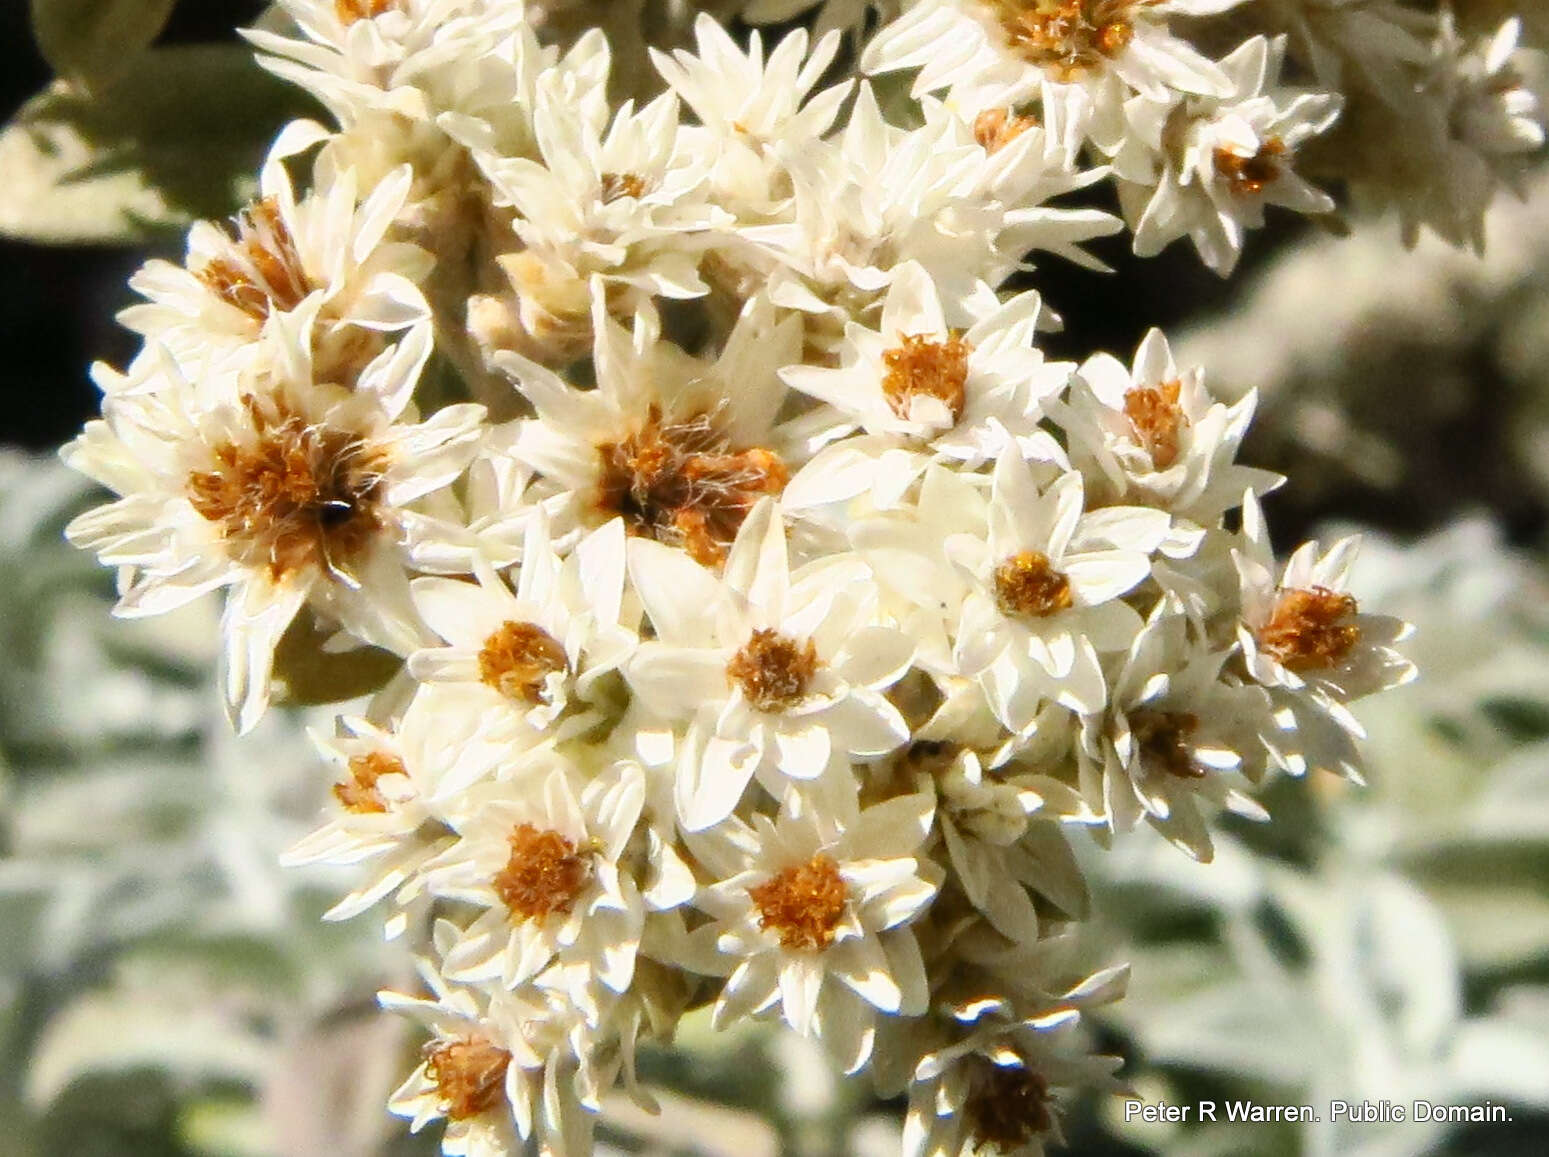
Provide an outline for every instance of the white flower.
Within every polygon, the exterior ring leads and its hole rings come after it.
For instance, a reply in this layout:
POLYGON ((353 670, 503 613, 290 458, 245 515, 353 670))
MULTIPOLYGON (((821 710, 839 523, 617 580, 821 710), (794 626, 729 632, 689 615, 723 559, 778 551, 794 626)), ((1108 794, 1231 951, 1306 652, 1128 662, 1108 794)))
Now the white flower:
POLYGON ((676 345, 660 340, 652 319, 639 315, 632 335, 607 318, 600 296, 594 296, 596 389, 576 389, 537 364, 510 352, 496 356, 497 364, 514 378, 539 415, 521 425, 511 453, 542 474, 544 485, 567 495, 561 519, 588 527, 621 516, 629 533, 685 547, 699 562, 718 563, 756 499, 782 490, 788 475, 783 460, 771 445, 773 422, 785 394, 776 370, 799 359, 800 325, 793 317, 776 324, 767 302, 755 299, 743 312, 717 360, 711 362, 684 354, 676 345))
POLYGON ((531 520, 542 515, 552 524, 567 510, 567 498, 563 493, 536 497, 534 483, 538 472, 514 455, 513 448, 520 434, 520 420, 490 426, 468 468, 456 495, 442 491, 443 505, 433 513, 423 509, 404 513, 410 553, 416 568, 431 574, 467 576, 483 569, 502 569, 520 561, 531 520))
POLYGON ((956 885, 999 933, 1017 943, 1032 943, 1038 939, 1040 922, 1028 889, 1039 892, 1071 916, 1081 916, 1087 908, 1087 894, 1080 870, 1057 822, 1063 819, 1089 823, 1091 813, 1074 789, 1035 768, 1051 765, 1029 762, 988 770, 979 753, 969 748, 956 749, 950 741, 917 742, 903 760, 905 768, 928 770, 935 782, 938 801, 937 823, 956 885))
POLYGON ((959 107, 977 109, 1039 100, 1051 152, 1071 166, 1086 139, 1111 154, 1123 143, 1123 102, 1134 92, 1162 101, 1172 92, 1221 94, 1228 86, 1219 68, 1166 28, 1167 17, 1211 15, 1236 6, 1242 0, 1027 0, 922 0, 877 34, 862 53, 862 69, 869 73, 919 68, 912 92, 917 96, 946 88, 959 107))
POLYGON ((1443 17, 1419 98, 1410 103, 1413 113, 1405 127, 1415 134, 1414 148, 1428 159, 1425 178, 1399 202, 1406 243, 1413 245, 1422 225, 1429 225, 1453 245, 1471 244, 1478 252, 1484 251, 1484 212, 1502 184, 1520 191, 1520 177, 1544 146, 1549 115, 1549 66, 1542 52, 1518 48, 1521 19, 1509 18, 1486 42, 1468 43, 1458 35, 1449 11, 1443 17))
POLYGON ((423 869, 430 894, 478 906, 483 912, 446 945, 441 968, 448 978, 462 982, 495 981, 510 989, 528 983, 552 963, 574 967, 568 995, 595 1026, 602 1015, 598 987, 620 994, 631 984, 644 918, 643 901, 629 869, 619 864, 641 815, 645 797, 644 777, 638 765, 619 762, 588 781, 563 759, 538 758, 515 770, 516 779, 495 781, 470 790, 467 801, 449 821, 459 838, 423 869))
POLYGON ((421 577, 410 584, 413 599, 425 622, 449 645, 417 651, 409 657, 409 671, 419 680, 456 687, 485 718, 505 719, 539 729, 553 725, 565 712, 572 693, 588 699, 595 680, 618 665, 635 643, 633 632, 621 624, 625 568, 623 523, 616 518, 585 537, 563 563, 555 554, 542 511, 529 522, 515 593, 491 572, 483 572, 477 585, 447 578, 421 577))
POLYGON ((1171 520, 1161 512, 1132 507, 1112 507, 1090 514, 1082 513, 1083 489, 1080 474, 1064 473, 1040 494, 1029 466, 1011 453, 997 460, 985 534, 961 534, 947 539, 946 551, 973 580, 956 632, 956 658, 962 674, 981 679, 997 717, 1013 732, 1022 732, 1035 721, 1038 703, 1047 696, 1076 711, 1090 713, 1102 709, 1107 693, 1098 653, 1126 649, 1140 629, 1141 616, 1119 598, 1150 576, 1150 557, 1165 537, 1171 520))
POLYGON ((469 783, 487 773, 502 752, 480 736, 477 719, 456 709, 457 705, 446 691, 422 687, 393 731, 385 730, 360 717, 341 717, 339 737, 313 737, 326 759, 344 773, 332 789, 342 813, 293 847, 281 859, 286 864, 370 865, 370 875, 323 916, 330 920, 350 919, 395 890, 399 904, 414 899, 422 890, 421 864, 449 844, 453 832, 444 825, 443 786, 469 783))
POLYGON ((1357 535, 1342 539, 1323 553, 1316 542, 1305 543, 1293 553, 1276 579, 1273 556, 1259 503, 1249 494, 1243 500, 1242 550, 1232 552, 1240 580, 1242 613, 1237 636, 1249 674, 1262 686, 1311 691, 1343 704, 1414 679, 1415 668, 1391 646, 1409 635, 1409 626, 1394 617, 1361 613, 1354 597, 1344 592, 1359 543, 1357 535))
POLYGON ((803 419, 803 429, 824 439, 863 428, 867 433, 927 442, 936 455, 975 466, 996 456, 1016 439, 1037 431, 1042 399, 1061 390, 1074 367, 1066 363, 1046 363, 1032 344, 1039 320, 1040 298, 1034 291, 1020 294, 963 333, 947 327, 939 294, 923 268, 912 262, 898 267, 884 299, 878 330, 848 322, 835 369, 808 365, 788 367, 781 375, 788 385, 829 404, 837 411, 831 427, 817 432, 818 419, 803 419))
MULTIPOLYGON (((601 1092, 613 1084, 619 1068, 619 1056, 577 1019, 576 1010, 554 994, 532 989, 514 993, 497 988, 457 986, 444 979, 430 961, 420 961, 420 976, 433 995, 428 1000, 390 991, 379 992, 381 1007, 417 1019, 433 1032, 420 1065, 389 1099, 389 1111, 409 1119, 412 1133, 437 1119, 447 1119, 441 1150, 450 1157, 510 1157, 529 1137, 538 1139, 546 1152, 577 1154, 589 1152, 601 1092)), ((447 947, 457 930, 443 920, 434 929, 437 948, 447 947)))
POLYGON ((777 1010, 796 1032, 819 1037, 850 1073, 864 1066, 872 1051, 878 1012, 914 1017, 925 1011, 928 990, 919 945, 908 926, 934 898, 942 873, 933 863, 916 854, 930 832, 935 803, 928 792, 902 796, 856 811, 852 787, 849 807, 838 814, 826 807, 794 807, 790 799, 775 820, 758 814, 750 827, 736 818, 690 840, 691 851, 717 881, 701 890, 693 901, 712 921, 692 934, 691 968, 729 976, 713 1010, 717 1027, 777 1010))
POLYGON ((828 131, 854 84, 850 81, 812 92, 839 50, 839 34, 823 35, 808 52, 808 33, 799 27, 780 39, 766 59, 760 34, 753 33, 746 54, 713 17, 701 12, 694 24, 696 53, 677 48, 670 56, 653 50, 650 55, 660 75, 697 116, 700 127, 683 129, 685 142, 715 159, 709 180, 716 193, 716 203, 735 211, 739 219, 775 212, 789 191, 780 189, 771 152, 775 147, 800 148, 817 141, 828 131))
POLYGON ((1062 157, 1052 156, 1047 129, 1031 116, 1019 114, 1005 103, 966 108, 924 96, 920 102, 926 126, 940 132, 940 148, 952 148, 971 141, 983 152, 983 161, 969 167, 975 192, 985 200, 1000 203, 1006 210, 1002 247, 1030 253, 1035 250, 1051 252, 1079 266, 1101 272, 1111 272, 1106 264, 1079 247, 1087 241, 1122 231, 1123 223, 1111 214, 1092 207, 1068 207, 1046 204, 1053 199, 1094 185, 1110 176, 1107 166, 1074 170, 1062 157))
MULTIPOLYGON (((1284 481, 1270 472, 1233 462, 1257 404, 1253 391, 1230 406, 1214 401, 1204 387, 1201 367, 1178 368, 1165 335, 1154 328, 1143 338, 1130 369, 1109 354, 1096 354, 1083 363, 1072 383, 1068 399, 1046 407, 1068 435, 1070 460, 1084 475, 1090 502, 1100 505, 1122 502, 1156 506, 1205 527, 1237 504, 1245 487, 1263 495, 1284 481)), ((1167 553, 1186 551, 1191 539, 1180 532, 1167 553)))
POLYGON ((733 811, 755 775, 778 799, 789 778, 814 780, 836 764, 847 775, 847 760, 877 758, 899 747, 908 737, 908 726, 881 692, 908 671, 914 648, 906 635, 876 620, 876 594, 859 559, 824 559, 791 574, 784 530, 773 501, 764 500, 747 519, 727 559, 725 579, 719 579, 679 551, 639 539, 629 544, 629 575, 656 633, 656 641, 643 643, 623 668, 631 689, 649 709, 664 718, 694 720, 678 762, 676 791, 679 820, 691 832, 718 823, 733 811))
POLYGON ((386 343, 384 335, 427 322, 431 312, 416 284, 429 272, 431 256, 414 245, 384 239, 408 193, 412 173, 406 166, 395 170, 357 205, 357 179, 352 169, 319 184, 298 203, 283 164, 274 161, 264 167, 260 186, 261 198, 237 216, 232 233, 204 221, 191 228, 184 265, 152 259, 130 279, 130 287, 149 301, 123 309, 118 320, 151 343, 164 345, 185 358, 213 348, 246 348, 256 356, 255 338, 271 314, 315 310, 314 367, 322 379, 348 386, 386 343))
POLYGON ((258 28, 243 33, 260 51, 259 62, 271 72, 312 93, 345 127, 383 111, 427 121, 448 110, 470 115, 492 109, 502 96, 509 102, 521 71, 541 55, 520 0, 281 0, 278 6, 291 19, 301 39, 258 28))
POLYGON ((650 305, 655 297, 692 298, 707 292, 697 270, 702 244, 694 239, 726 217, 703 196, 709 162, 703 150, 689 148, 679 129, 676 95, 667 92, 638 111, 628 102, 609 120, 605 103, 578 98, 568 70, 554 70, 541 77, 535 88, 534 123, 537 158, 475 154, 494 189, 496 205, 511 208, 519 249, 498 259, 516 292, 522 323, 530 334, 567 324, 584 330, 588 312, 588 286, 594 274, 610 286, 610 309, 617 315, 650 305))
POLYGON ((1414 112, 1414 70, 1428 60, 1436 22, 1434 13, 1407 6, 1400 0, 1257 0, 1260 7, 1268 10, 1268 25, 1288 30, 1297 47, 1296 57, 1309 66, 1320 88, 1338 91, 1365 83, 1388 105, 1401 112, 1414 112))
POLYGON ((1248 40, 1220 63, 1231 89, 1220 96, 1181 96, 1164 105, 1138 98, 1129 105, 1130 122, 1138 129, 1129 140, 1160 160, 1159 171, 1152 174, 1121 168, 1120 199, 1134 232, 1134 253, 1153 257, 1178 237, 1190 236, 1203 261, 1222 277, 1232 274, 1243 249, 1244 229, 1262 227, 1265 206, 1278 205, 1307 215, 1333 212, 1333 199, 1298 176, 1293 168, 1298 148, 1333 125, 1342 103, 1338 94, 1289 90, 1276 87, 1284 52, 1284 38, 1271 42, 1260 36, 1248 40))
POLYGON ((1045 249, 1091 265, 1075 246, 1081 241, 1112 231, 1113 219, 1102 213, 1008 206, 990 186, 983 148, 943 118, 906 132, 884 120, 870 84, 861 84, 845 128, 836 138, 799 147, 780 145, 773 150, 788 175, 794 194, 793 217, 777 223, 743 225, 737 232, 776 262, 766 292, 776 305, 809 313, 809 339, 825 347, 837 340, 847 319, 861 319, 877 302, 899 264, 914 260, 925 268, 941 294, 948 325, 970 325, 979 320, 967 303, 982 299, 983 286, 997 286, 1022 266, 1030 250, 1045 249))
POLYGON ((1413 680, 1415 666, 1392 645, 1409 635, 1408 625, 1393 617, 1361 613, 1355 598, 1344 591, 1358 544, 1356 537, 1345 538, 1321 554, 1316 542, 1306 543, 1293 554, 1278 577, 1258 501, 1249 493, 1243 503, 1242 549, 1231 552, 1239 575, 1241 618, 1236 632, 1247 676, 1269 690, 1277 714, 1259 735, 1277 765, 1296 775, 1320 766, 1359 780, 1359 761, 1352 742, 1366 734, 1346 703, 1413 680))
POLYGON ((417 326, 365 368, 352 392, 311 378, 310 310, 299 310, 266 328, 262 373, 242 374, 207 366, 196 385, 169 359, 155 390, 107 397, 104 414, 63 451, 66 462, 116 491, 119 500, 78 517, 67 530, 71 541, 128 570, 117 615, 161 614, 216 588, 230 586, 222 628, 225 701, 241 731, 251 728, 266 707, 274 646, 301 607, 307 604, 363 641, 405 654, 421 643, 423 629, 409 600, 397 511, 456 478, 478 443, 484 411, 477 405, 449 405, 421 424, 400 423, 430 344, 428 329, 417 326))
POLYGON ((1104 816, 1109 832, 1127 831, 1143 818, 1191 857, 1205 862, 1212 858, 1212 842, 1199 805, 1201 800, 1254 819, 1268 819, 1263 809, 1244 794, 1242 748, 1258 739, 1247 722, 1267 712, 1267 699, 1253 688, 1229 686, 1220 677, 1229 653, 1211 651, 1191 641, 1188 620, 1181 607, 1164 600, 1137 637, 1113 682, 1107 710, 1084 718, 1078 750, 1082 789, 1092 807, 1104 816))
MULTIPOLYGON (((987 1016, 962 1039, 933 1051, 919 1060, 910 1085, 903 1151, 909 1157, 969 1157, 983 1153, 1022 1157, 1043 1157, 1047 1143, 1063 1144, 1057 1089, 1101 1087, 1116 1088, 1111 1078, 1121 1063, 1118 1057, 1090 1055, 1075 1039, 1080 1023, 1079 1004, 1095 1003, 1078 999, 1078 1007, 1064 1007, 1009 1023, 996 1016, 987 1016)), ((1090 982, 1112 989, 1107 977, 1096 977, 1090 982)), ((1108 990, 1106 1000, 1117 994, 1108 990)))

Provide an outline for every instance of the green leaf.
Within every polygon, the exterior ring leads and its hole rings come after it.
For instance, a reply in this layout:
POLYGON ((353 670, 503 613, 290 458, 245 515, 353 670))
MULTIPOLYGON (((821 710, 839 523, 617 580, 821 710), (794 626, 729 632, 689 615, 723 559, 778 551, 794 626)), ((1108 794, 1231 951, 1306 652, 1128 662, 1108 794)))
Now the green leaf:
POLYGON ((88 89, 101 90, 126 73, 157 38, 170 16, 176 0, 30 0, 34 34, 43 56, 59 76, 88 89))
POLYGON ((402 660, 389 652, 373 647, 360 647, 342 652, 330 652, 325 646, 335 632, 319 623, 309 611, 302 611, 282 636, 275 653, 274 675, 279 687, 279 700, 291 706, 313 706, 340 702, 373 693, 386 685, 402 666, 402 660))
POLYGON ((195 218, 229 216, 252 194, 255 173, 274 134, 283 123, 309 110, 302 94, 258 68, 247 49, 233 44, 155 48, 141 54, 104 99, 93 99, 59 79, 27 103, 0 133, 0 235, 51 243, 125 244, 184 227, 195 218))

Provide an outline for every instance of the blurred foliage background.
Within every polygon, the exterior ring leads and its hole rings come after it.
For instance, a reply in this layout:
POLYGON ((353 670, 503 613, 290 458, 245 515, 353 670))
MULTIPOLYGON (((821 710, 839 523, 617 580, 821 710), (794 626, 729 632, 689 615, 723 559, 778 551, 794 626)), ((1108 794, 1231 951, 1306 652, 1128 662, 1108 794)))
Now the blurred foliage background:
MULTIPOLYGON (((1142 263, 1109 245, 1114 277, 1048 266, 1033 277, 1066 311, 1054 353, 1127 352, 1151 324, 1177 330, 1219 394, 1261 391, 1260 416, 1244 458, 1292 475, 1270 512, 1282 541, 1361 528, 1369 534, 1355 593, 1414 622, 1421 682, 1366 708, 1373 779, 1364 790, 1323 780, 1278 782, 1267 792, 1273 826, 1228 825, 1214 865, 1194 865, 1145 830, 1084 861, 1094 881, 1097 932, 1107 957, 1133 961, 1132 992, 1099 1029, 1145 1098, 1325 1105, 1330 1099, 1508 1105, 1510 1124, 1125 1125, 1119 1100, 1075 1107, 1072 1153, 1401 1157, 1549 1152, 1549 351, 1549 176, 1538 177, 1524 200, 1496 206, 1484 260, 1427 241, 1406 252, 1391 221, 1352 220, 1348 239, 1283 228, 1255 235, 1239 278, 1222 284, 1182 248, 1142 263)), ((373 1005, 379 985, 408 982, 408 962, 365 921, 337 927, 318 920, 339 880, 277 867, 276 856, 310 826, 326 792, 303 731, 328 717, 273 712, 260 735, 236 742, 214 708, 214 605, 135 624, 111 620, 112 577, 62 543, 61 527, 91 496, 49 453, 97 408, 86 365, 127 360, 133 343, 112 324, 129 273, 152 251, 177 257, 186 221, 236 209, 271 133, 300 107, 251 65, 232 32, 263 7, 243 0, 89 0, 101 20, 119 8, 153 16, 143 53, 109 54, 67 35, 88 0, 36 0, 67 23, 34 39, 26 4, 0 5, 0 359, 0 647, 0 1150, 8 1157, 389 1157, 434 1151, 434 1137, 409 1139, 380 1106, 411 1060, 414 1041, 373 1005)), ((700 1025, 645 1067, 667 1110, 653 1120, 622 1104, 604 1132, 611 1148, 649 1153, 875 1155, 898 1151, 898 1111, 838 1082, 813 1047, 753 1031, 714 1038, 700 1025)))

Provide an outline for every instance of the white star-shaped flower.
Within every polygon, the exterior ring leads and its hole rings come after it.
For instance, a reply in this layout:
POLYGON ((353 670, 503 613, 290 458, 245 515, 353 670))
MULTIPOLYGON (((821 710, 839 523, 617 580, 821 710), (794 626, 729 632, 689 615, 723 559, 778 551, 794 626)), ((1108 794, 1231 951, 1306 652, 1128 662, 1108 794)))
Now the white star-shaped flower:
POLYGON ((678 764, 677 803, 680 821, 691 832, 717 824, 733 811, 755 776, 778 797, 790 779, 809 780, 850 759, 876 759, 908 739, 908 726, 882 692, 909 669, 914 645, 904 633, 876 619, 876 594, 859 558, 826 558, 791 574, 784 529, 774 503, 765 499, 745 521, 719 578, 673 548, 637 539, 629 544, 629 575, 656 633, 656 641, 643 642, 623 668, 632 692, 660 718, 693 721, 678 764))
POLYGON ((1029 465, 1009 452, 997 460, 985 534, 949 537, 945 550, 974 581, 956 630, 956 658, 962 674, 980 679, 1002 724, 1019 733, 1034 723, 1040 701, 1047 697, 1087 714, 1101 709, 1107 698, 1099 653, 1126 650, 1141 627, 1141 616, 1120 598, 1149 577, 1152 554, 1164 540, 1172 520, 1163 512, 1136 507, 1110 507, 1084 515, 1081 475, 1066 472, 1040 493, 1029 465))

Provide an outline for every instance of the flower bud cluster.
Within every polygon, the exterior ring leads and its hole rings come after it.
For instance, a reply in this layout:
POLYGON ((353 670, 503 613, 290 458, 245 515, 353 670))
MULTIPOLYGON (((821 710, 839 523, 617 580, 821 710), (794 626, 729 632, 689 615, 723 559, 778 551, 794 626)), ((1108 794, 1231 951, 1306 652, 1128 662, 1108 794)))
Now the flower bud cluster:
POLYGON ((444 1117, 447 1153, 587 1152, 602 1100, 618 1088, 645 1101, 634 1057, 698 1008, 715 1024, 777 1019, 908 1105, 910 1153, 1041 1152, 1068 1089, 1109 1084, 1118 1061, 1086 1051, 1080 1014, 1122 995, 1125 969, 1090 970, 1079 939, 1088 894, 1066 833, 1082 826, 1103 842, 1144 822, 1200 860, 1219 810, 1265 820, 1251 789, 1272 774, 1361 774, 1352 702, 1410 679, 1398 621, 1365 612, 1344 589, 1356 544, 1306 545, 1276 565, 1258 501, 1282 479, 1236 462, 1255 399, 1221 403, 1153 330, 1130 360, 1049 361, 1038 344, 1055 320, 1038 292, 1002 288, 1036 251, 1091 265, 1082 243, 1122 227, 1103 211, 1045 203, 1113 176, 1141 253, 1186 235, 1224 273, 1266 203, 1325 213, 1333 202, 1295 174, 1295 152, 1334 121, 1339 96, 1278 87, 1285 42, 1256 36, 1215 62, 1171 26, 1233 6, 1220 0, 921 2, 859 49, 863 70, 918 69, 915 100, 887 114, 868 80, 829 82, 845 43, 839 31, 741 47, 708 15, 694 23, 694 46, 650 56, 664 89, 641 104, 609 102, 611 47, 596 29, 557 45, 539 34, 564 22, 507 0, 281 0, 292 28, 251 33, 267 67, 314 93, 337 124, 293 123, 275 143, 256 202, 229 227, 197 226, 182 265, 153 260, 131 282, 144 300, 122 316, 146 343, 126 372, 97 368, 104 409, 65 454, 119 497, 73 522, 69 536, 120 572, 121 615, 153 615, 224 588, 223 689, 234 725, 250 729, 296 665, 386 652, 398 672, 318 744, 333 768, 336 809, 288 859, 353 866, 358 882, 329 918, 385 908, 388 931, 421 949, 425 992, 382 997, 427 1026, 424 1057, 390 1106, 418 1127, 444 1117))

